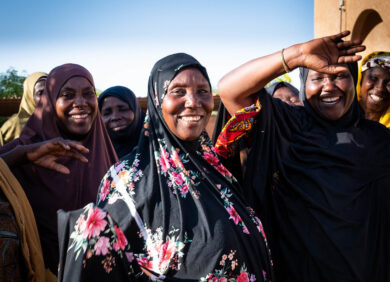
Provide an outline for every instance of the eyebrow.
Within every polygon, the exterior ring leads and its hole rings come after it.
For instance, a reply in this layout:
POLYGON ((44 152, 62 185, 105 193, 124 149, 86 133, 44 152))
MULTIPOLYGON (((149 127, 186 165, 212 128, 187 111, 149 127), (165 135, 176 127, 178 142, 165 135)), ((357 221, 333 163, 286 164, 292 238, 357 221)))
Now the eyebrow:
MULTIPOLYGON (((185 87, 189 85, 187 83, 177 82, 173 82, 173 83, 169 85, 168 89, 171 89, 175 87, 185 87)), ((200 87, 205 87, 209 86, 209 84, 205 82, 205 83, 198 84, 197 86, 200 87)))

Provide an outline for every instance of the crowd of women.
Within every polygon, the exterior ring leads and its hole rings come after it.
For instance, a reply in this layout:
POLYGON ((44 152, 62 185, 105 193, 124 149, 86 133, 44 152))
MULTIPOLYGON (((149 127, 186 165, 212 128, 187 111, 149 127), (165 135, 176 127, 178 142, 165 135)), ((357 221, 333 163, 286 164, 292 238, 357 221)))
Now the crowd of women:
POLYGON ((390 206, 388 202, 390 195, 390 131, 385 127, 390 127, 390 52, 374 52, 365 57, 358 68, 359 53, 365 49, 361 42, 344 40, 349 32, 338 34, 291 46, 273 54, 251 60, 225 75, 219 82, 220 106, 212 141, 205 130, 214 106, 207 69, 191 56, 183 53, 169 55, 156 62, 149 77, 147 112, 142 111, 133 92, 124 86, 110 87, 97 98, 92 74, 79 64, 65 64, 54 68, 49 74, 35 73, 26 79, 20 111, 0 128, 0 209, 5 216, 0 222, 8 237, 0 235, 2 281, 314 281, 390 281, 390 206), (301 91, 284 82, 265 87, 268 82, 296 68, 300 69, 301 91))

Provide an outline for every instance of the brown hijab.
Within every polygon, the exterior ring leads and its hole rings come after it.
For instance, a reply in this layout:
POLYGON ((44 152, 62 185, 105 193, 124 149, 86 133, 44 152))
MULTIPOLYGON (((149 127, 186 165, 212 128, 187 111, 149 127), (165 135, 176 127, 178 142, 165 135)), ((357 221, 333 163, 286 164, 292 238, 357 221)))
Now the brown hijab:
MULTIPOLYGON (((12 170, 24 189, 33 209, 36 219, 41 240, 45 263, 53 273, 57 273, 58 257, 57 222, 57 210, 62 209, 67 211, 81 208, 88 203, 95 201, 100 181, 111 165, 117 161, 116 154, 98 112, 90 131, 80 142, 91 151, 86 155, 89 163, 83 163, 78 160, 67 158, 60 159, 57 161, 69 168, 70 174, 66 175, 30 164, 15 166, 12 170)), ((0 149, 0 153, 5 152, 20 144, 29 144, 43 141, 58 137, 63 137, 58 125, 59 120, 56 114, 55 106, 58 94, 63 85, 72 77, 79 76, 86 78, 94 87, 94 82, 90 72, 80 65, 72 64, 64 64, 53 69, 48 75, 45 89, 38 106, 28 121, 19 138, 0 149)))

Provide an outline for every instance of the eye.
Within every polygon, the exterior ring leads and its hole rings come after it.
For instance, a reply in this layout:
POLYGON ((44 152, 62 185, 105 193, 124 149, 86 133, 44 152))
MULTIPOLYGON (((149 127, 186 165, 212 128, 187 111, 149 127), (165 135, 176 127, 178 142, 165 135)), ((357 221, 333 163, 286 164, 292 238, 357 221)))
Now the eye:
POLYGON ((62 92, 61 92, 59 96, 59 97, 69 100, 74 98, 74 93, 70 91, 66 90, 62 92))
POLYGON ((311 81, 321 81, 323 78, 320 76, 313 76, 311 79, 311 81))
POLYGON ((111 110, 107 110, 109 109, 105 110, 102 112, 102 116, 107 116, 111 114, 111 110))
POLYGON ((184 88, 175 88, 168 93, 175 96, 183 96, 187 93, 186 92, 184 88))
POLYGON ((91 89, 88 90, 83 93, 84 98, 85 97, 90 97, 95 96, 95 92, 91 89))
POLYGON ((198 94, 200 94, 204 95, 205 94, 209 94, 209 91, 206 89, 201 88, 201 89, 198 90, 198 94))
POLYGON ((344 73, 338 73, 336 77, 338 79, 343 79, 348 77, 348 74, 344 73))

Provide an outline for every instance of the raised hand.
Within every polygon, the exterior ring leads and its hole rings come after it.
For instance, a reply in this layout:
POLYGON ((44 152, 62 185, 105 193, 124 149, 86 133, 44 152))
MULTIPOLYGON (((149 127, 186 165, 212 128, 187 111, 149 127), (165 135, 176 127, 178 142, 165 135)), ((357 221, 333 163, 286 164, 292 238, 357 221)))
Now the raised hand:
POLYGON ((361 45, 361 41, 357 40, 351 41, 342 41, 342 39, 350 34, 349 30, 341 32, 341 33, 334 35, 312 40, 300 45, 300 53, 302 57, 302 65, 313 70, 320 72, 332 74, 337 73, 343 69, 338 65, 357 61, 361 59, 361 56, 355 54, 365 50, 365 46, 361 45))
POLYGON ((74 141, 66 140, 61 138, 57 138, 46 141, 30 145, 29 152, 25 153, 28 160, 36 165, 46 168, 51 169, 64 174, 68 174, 70 173, 69 169, 65 166, 56 162, 59 157, 67 157, 76 159, 82 162, 87 163, 88 159, 81 154, 90 152, 86 147, 74 141))

